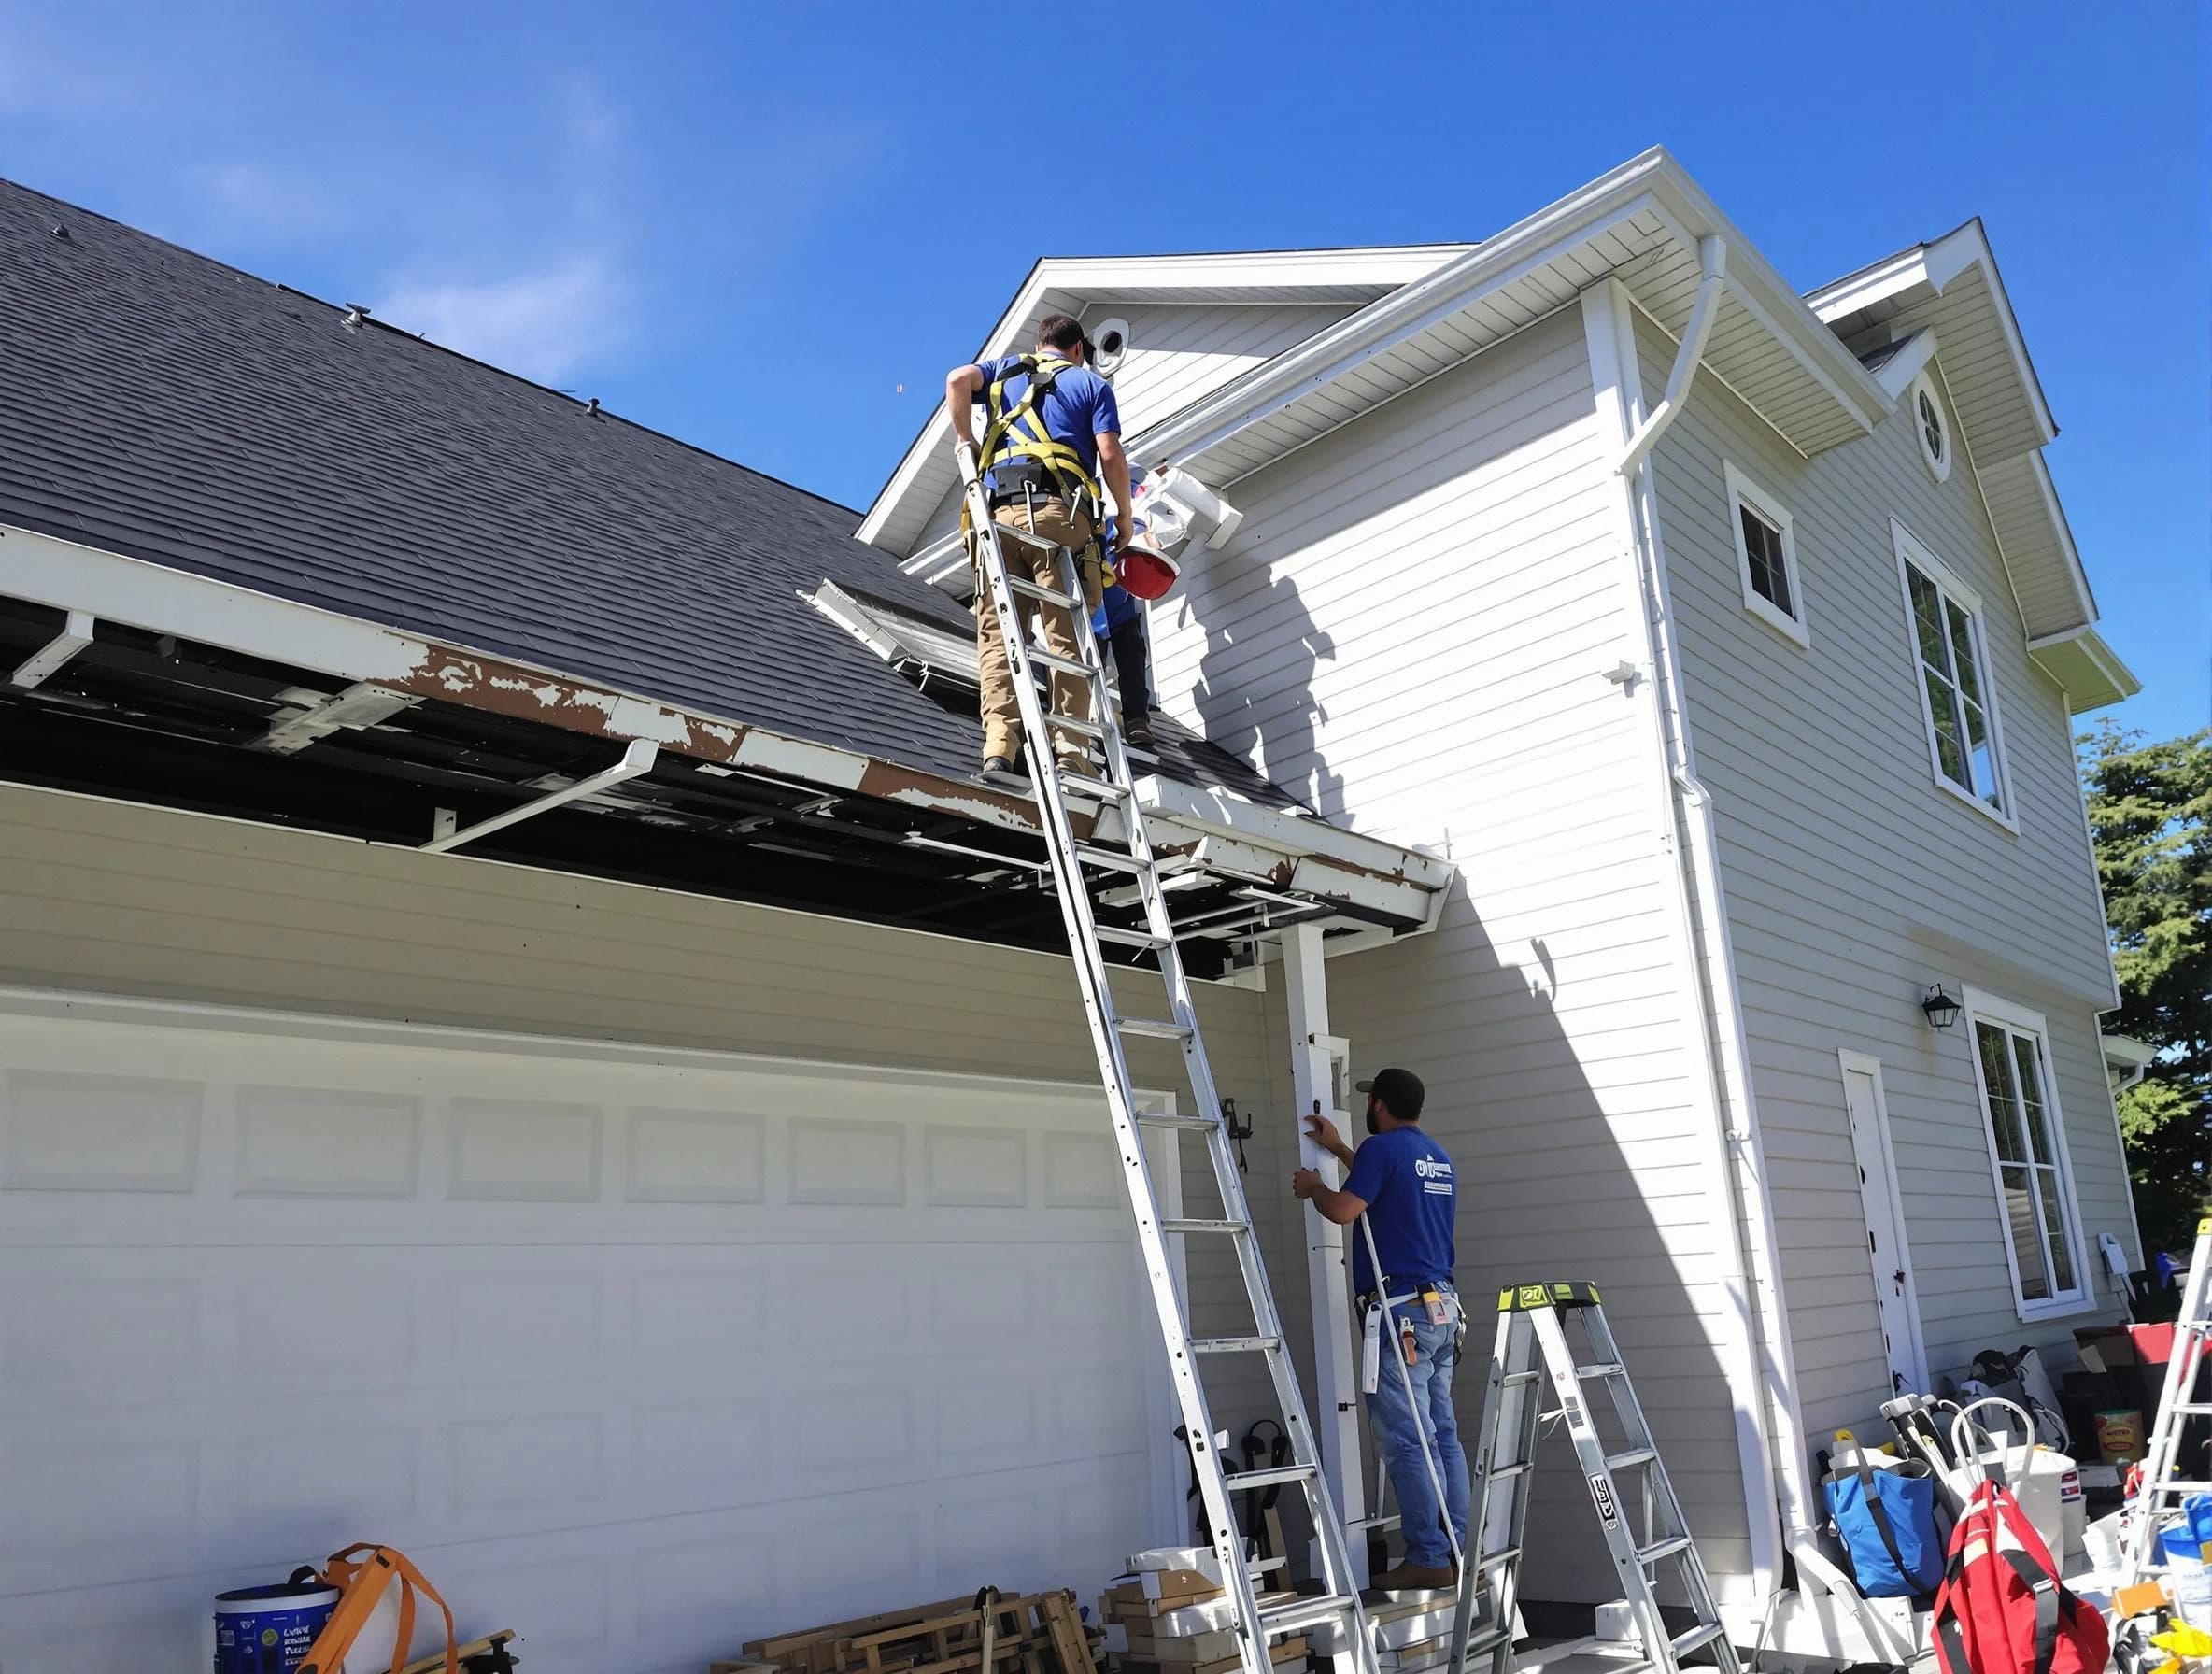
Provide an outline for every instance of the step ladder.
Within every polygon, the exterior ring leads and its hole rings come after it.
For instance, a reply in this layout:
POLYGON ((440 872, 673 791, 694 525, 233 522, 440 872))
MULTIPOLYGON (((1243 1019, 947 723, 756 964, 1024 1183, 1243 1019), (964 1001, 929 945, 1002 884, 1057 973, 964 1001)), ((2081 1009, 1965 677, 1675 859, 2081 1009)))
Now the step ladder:
POLYGON ((993 520, 971 448, 956 452, 985 601, 1001 628, 1055 886, 1106 1093, 1123 1174, 1204 1514, 1204 1530, 1234 1611, 1243 1674, 1271 1674, 1269 1641, 1332 1624, 1342 1632, 1363 1674, 1378 1674, 1376 1657, 1339 1518, 1320 1462, 1210 1069, 1123 738, 1115 722, 1074 554, 993 520), (1322 1562, 1322 1593, 1262 1610, 1247 1568, 1234 1504, 1239 1494, 1279 1484, 1304 1494, 1322 1562), (1268 1369, 1292 1454, 1287 1465, 1230 1470, 1199 1374, 1201 1361, 1258 1355, 1268 1369), (1255 1323, 1249 1335, 1193 1339, 1175 1288, 1167 1239, 1226 1240, 1236 1256, 1255 1323), (1197 1133, 1204 1139, 1224 1209, 1220 1218, 1167 1218, 1160 1212, 1141 1142, 1147 1126, 1197 1133), (1140 1113, 1124 1044, 1132 1036, 1178 1043, 1194 1101, 1187 1114, 1140 1113), (1124 1014, 1112 993, 1102 939, 1149 954, 1156 959, 1169 1014, 1164 1020, 1124 1014), (1079 656, 1071 660, 1030 645, 1017 601, 1071 617, 1079 656), (1133 887, 1144 908, 1144 930, 1101 929, 1094 915, 1091 879, 1097 875, 1117 892, 1133 887), (1089 720, 1052 716, 1038 688, 1038 670, 1078 675, 1090 695, 1089 720), (1053 560, 1039 573, 1058 573, 1059 589, 1011 575, 1004 551, 1015 540, 1053 560), (1078 838, 1070 809, 1077 802, 1094 810, 1090 837, 1078 838), (1060 749, 1085 749, 1086 770, 1067 772, 1057 764, 1060 749))
POLYGON ((2193 1399, 2200 1369, 2212 1352, 2212 1215, 2200 1220, 2189 1271, 2184 1282, 2176 1331, 2156 1416, 2145 1451, 2140 1487, 2134 1505, 2121 1568, 2121 1584, 2138 1582, 2153 1566, 2159 1525, 2191 1493, 2212 1493, 2212 1481, 2177 1479, 2174 1474, 2180 1440, 2191 1418, 2212 1417, 2212 1402, 2193 1399))
POLYGON ((1471 1472, 1469 1536, 1477 1555, 1463 1572, 1455 1624, 1454 1671, 1479 1658, 1490 1674, 1510 1674, 1515 1606, 1538 1439, 1542 1426, 1560 1422, 1571 1441, 1641 1644, 1641 1663, 1663 1674, 1674 1674, 1685 1657, 1708 1649, 1723 1674, 1738 1674, 1738 1664, 1689 1529, 1593 1284, 1558 1282, 1515 1285, 1499 1293, 1497 1330, 1471 1472), (1687 1631, 1670 1634, 1662 1618, 1656 1591, 1667 1580, 1675 1583, 1694 1620, 1687 1631), (1605 1440, 1594 1414, 1602 1401, 1614 1414, 1614 1440, 1605 1440), (1580 1320, 1585 1357, 1578 1361, 1568 1333, 1568 1320, 1580 1320), (1632 1519, 1624 1482, 1635 1482, 1638 1515, 1632 1519))

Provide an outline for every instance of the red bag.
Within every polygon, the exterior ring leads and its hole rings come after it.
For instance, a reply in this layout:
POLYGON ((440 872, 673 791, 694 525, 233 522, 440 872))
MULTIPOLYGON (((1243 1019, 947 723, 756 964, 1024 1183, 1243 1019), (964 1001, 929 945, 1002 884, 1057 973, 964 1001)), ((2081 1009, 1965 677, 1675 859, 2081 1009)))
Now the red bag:
POLYGON ((2056 1562, 2009 1489, 1985 1480, 1976 1487, 1952 1533, 1945 1578, 1933 1608, 1933 1639, 1942 1674, 2102 1674, 2109 1655, 2109 1630, 2104 1616, 2059 1582, 2056 1562))

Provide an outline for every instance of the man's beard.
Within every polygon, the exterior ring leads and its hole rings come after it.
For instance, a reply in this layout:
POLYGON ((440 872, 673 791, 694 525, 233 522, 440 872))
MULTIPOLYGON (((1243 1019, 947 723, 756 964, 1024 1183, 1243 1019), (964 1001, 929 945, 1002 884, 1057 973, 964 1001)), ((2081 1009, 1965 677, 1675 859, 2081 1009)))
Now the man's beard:
POLYGON ((1378 1135, 1380 1131, 1378 1120, 1374 1105, 1371 1101, 1367 1108, 1365 1115, 1366 1133, 1370 1137, 1378 1135))

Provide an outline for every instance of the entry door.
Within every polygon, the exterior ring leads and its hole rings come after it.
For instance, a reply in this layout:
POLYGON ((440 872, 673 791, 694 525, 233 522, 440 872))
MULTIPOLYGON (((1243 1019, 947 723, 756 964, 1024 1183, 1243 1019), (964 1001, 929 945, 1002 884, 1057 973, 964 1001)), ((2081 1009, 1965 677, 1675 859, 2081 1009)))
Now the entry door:
POLYGON ((1927 1376, 1914 1283, 1888 1128, 1879 1060, 1854 1052, 1839 1054, 1866 1229, 1871 1277, 1885 1345, 1892 1394, 1927 1387, 1927 1376))

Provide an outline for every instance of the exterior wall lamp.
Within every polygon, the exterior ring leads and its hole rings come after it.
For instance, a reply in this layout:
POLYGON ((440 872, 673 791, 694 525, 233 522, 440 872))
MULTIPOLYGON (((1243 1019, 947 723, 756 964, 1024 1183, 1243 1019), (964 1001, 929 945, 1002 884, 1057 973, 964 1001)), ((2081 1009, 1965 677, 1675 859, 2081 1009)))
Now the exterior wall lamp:
POLYGON ((1948 995, 1939 983, 1930 988, 1920 1006, 1932 1027, 1939 1030, 1951 1029, 1963 1008, 1961 1001, 1948 995))

